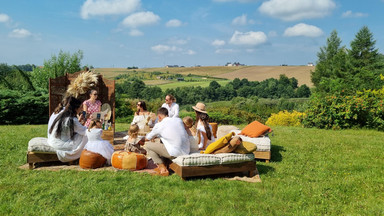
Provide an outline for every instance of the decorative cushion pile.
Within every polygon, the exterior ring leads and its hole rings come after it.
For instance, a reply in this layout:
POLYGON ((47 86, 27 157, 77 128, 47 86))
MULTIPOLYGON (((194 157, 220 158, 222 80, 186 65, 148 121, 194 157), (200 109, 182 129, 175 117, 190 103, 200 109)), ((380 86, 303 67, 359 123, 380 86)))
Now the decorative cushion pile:
POLYGON ((254 155, 252 154, 238 154, 234 153, 212 154, 203 154, 196 153, 189 155, 179 156, 172 161, 180 166, 206 166, 224 164, 230 164, 243 162, 250 161, 254 160, 254 155))
POLYGON ((112 155, 111 162, 113 167, 116 168, 120 169, 137 170, 144 169, 147 165, 148 164, 147 159, 145 155, 137 153, 124 151, 115 151, 112 155))
POLYGON ((204 152, 204 154, 210 154, 214 152, 216 150, 221 148, 226 145, 235 134, 236 133, 231 132, 226 135, 220 138, 214 142, 208 145, 208 146, 204 152))
POLYGON ((257 146, 253 143, 245 141, 241 141, 243 142, 236 148, 234 152, 237 153, 243 154, 247 154, 252 152, 256 150, 257 148, 257 146))
POLYGON ((84 149, 81 154, 79 162, 79 166, 84 169, 93 169, 103 167, 106 162, 106 159, 101 155, 97 153, 92 152, 84 149))
POLYGON ((233 130, 230 132, 232 132, 241 137, 243 141, 244 142, 242 143, 247 142, 251 143, 257 146, 257 151, 270 151, 271 149, 271 141, 267 134, 266 136, 258 137, 254 138, 242 135, 238 135, 242 132, 239 130, 233 130))
POLYGON ((272 129, 269 127, 257 121, 255 121, 251 123, 244 128, 239 135, 242 135, 254 138, 257 137, 264 135, 268 133, 272 132, 272 129))
POLYGON ((56 153, 55 149, 48 145, 47 138, 41 137, 34 137, 36 138, 32 138, 28 143, 28 150, 29 152, 42 153, 56 153))

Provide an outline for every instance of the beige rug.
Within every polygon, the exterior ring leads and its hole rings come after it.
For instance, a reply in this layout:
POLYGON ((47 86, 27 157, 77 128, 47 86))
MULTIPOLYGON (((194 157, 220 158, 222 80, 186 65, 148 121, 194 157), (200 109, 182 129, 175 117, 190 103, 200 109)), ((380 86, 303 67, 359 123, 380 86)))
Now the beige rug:
MULTIPOLYGON (((130 172, 129 170, 125 170, 117 169, 111 166, 101 167, 103 168, 91 169, 84 169, 77 165, 54 164, 53 164, 51 165, 39 165, 32 170, 43 170, 54 171, 67 170, 84 171, 91 172, 96 171, 94 172, 101 171, 123 172, 126 172, 124 171, 130 172)), ((223 175, 223 179, 234 181, 232 180, 243 181, 252 183, 256 183, 261 182, 261 179, 258 172, 257 167, 255 171, 256 175, 252 177, 240 176, 230 176, 230 177, 223 175)), ((146 169, 133 171, 131 172, 143 173, 154 174, 156 173, 153 169, 157 167, 154 163, 150 160, 146 169)), ((29 168, 29 164, 25 164, 23 165, 18 168, 28 170, 29 168)))

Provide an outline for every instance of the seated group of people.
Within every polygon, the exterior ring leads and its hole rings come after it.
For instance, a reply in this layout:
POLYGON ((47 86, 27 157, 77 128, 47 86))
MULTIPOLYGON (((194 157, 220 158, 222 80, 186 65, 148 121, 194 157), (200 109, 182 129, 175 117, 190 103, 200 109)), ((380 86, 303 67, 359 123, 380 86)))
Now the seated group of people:
POLYGON ((196 125, 193 125, 193 119, 188 116, 183 118, 183 120, 179 118, 179 107, 172 95, 166 95, 165 102, 157 111, 157 115, 151 115, 151 113, 147 111, 145 102, 140 100, 137 104, 138 109, 128 131, 129 138, 128 138, 125 150, 146 154, 159 166, 156 170, 160 175, 169 175, 168 171, 164 163, 164 158, 173 159, 179 156, 188 154, 199 150, 203 150, 211 143, 216 140, 213 135, 212 128, 208 121, 209 117, 203 103, 198 103, 192 107, 195 111, 196 115, 196 125), (139 138, 138 135, 139 131, 144 129, 145 125, 152 127, 152 130, 143 137, 139 138))
MULTIPOLYGON (((186 116, 183 120, 179 118, 179 107, 172 95, 166 95, 165 102, 157 111, 157 115, 151 113, 147 111, 145 102, 140 100, 137 104, 137 111, 128 132, 129 136, 125 150, 145 154, 150 157, 159 166, 156 170, 159 175, 169 175, 168 171, 164 163, 164 158, 173 159, 178 156, 190 154, 190 152, 204 149, 215 140, 213 135, 212 128, 208 123, 209 117, 203 103, 198 103, 192 107, 195 111, 196 115, 196 126, 193 125, 193 119, 186 116), (139 138, 138 132, 148 126, 153 129, 143 137, 139 138)), ((101 138, 102 131, 101 126, 101 122, 90 117, 93 112, 100 112, 101 101, 96 100, 98 91, 92 90, 90 93, 90 99, 83 102, 76 98, 70 96, 65 98, 59 105, 49 119, 48 128, 48 144, 55 149, 59 159, 64 162, 75 160, 79 158, 83 149, 100 154, 105 158, 109 164, 114 150, 112 145, 107 141, 101 138)))

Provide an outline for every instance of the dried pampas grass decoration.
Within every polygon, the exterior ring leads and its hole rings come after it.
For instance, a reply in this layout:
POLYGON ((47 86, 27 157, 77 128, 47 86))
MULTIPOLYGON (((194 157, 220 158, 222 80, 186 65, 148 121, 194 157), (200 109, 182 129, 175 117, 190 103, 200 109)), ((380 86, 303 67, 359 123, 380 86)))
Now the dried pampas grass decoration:
POLYGON ((80 73, 76 79, 72 81, 67 90, 67 95, 72 96, 76 98, 80 95, 87 93, 88 90, 96 85, 98 81, 98 75, 92 72, 88 71, 86 72, 80 73))

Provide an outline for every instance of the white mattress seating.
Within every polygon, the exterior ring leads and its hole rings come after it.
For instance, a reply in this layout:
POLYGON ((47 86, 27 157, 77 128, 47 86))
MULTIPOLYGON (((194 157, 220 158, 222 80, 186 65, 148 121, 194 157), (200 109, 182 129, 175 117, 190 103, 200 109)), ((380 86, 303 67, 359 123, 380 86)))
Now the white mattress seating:
POLYGON ((212 154, 207 154, 193 153, 189 155, 180 156, 174 159, 173 162, 180 166, 207 166, 225 164, 232 164, 244 162, 249 161, 253 161, 254 159, 254 155, 252 154, 240 154, 234 153, 212 154))
POLYGON ((34 137, 36 138, 32 138, 28 143, 28 150, 29 152, 42 153, 56 153, 55 149, 48 145, 47 141, 48 139, 44 137, 34 137))
POLYGON ((268 135, 263 136, 254 138, 242 135, 240 135, 238 134, 242 131, 240 130, 232 130, 229 132, 233 132, 237 135, 235 136, 239 136, 243 139, 242 140, 247 142, 254 143, 257 147, 257 151, 270 151, 271 149, 271 142, 269 137, 268 136, 268 135))

